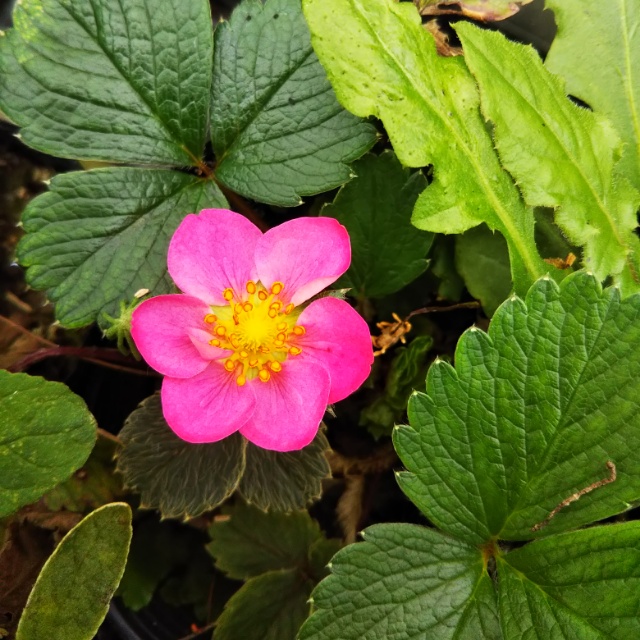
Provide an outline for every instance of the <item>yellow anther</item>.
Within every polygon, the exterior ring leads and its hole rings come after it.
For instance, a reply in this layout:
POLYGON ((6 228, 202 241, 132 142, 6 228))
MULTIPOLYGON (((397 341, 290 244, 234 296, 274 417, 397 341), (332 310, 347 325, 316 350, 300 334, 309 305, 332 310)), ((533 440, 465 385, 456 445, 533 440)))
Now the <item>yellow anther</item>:
POLYGON ((268 295, 265 291, 261 290, 258 293, 258 295, 259 299, 263 301, 267 299, 268 297, 268 295))
POLYGON ((275 361, 269 363, 269 366, 273 372, 279 372, 282 370, 282 366, 279 362, 275 361))
POLYGON ((277 325, 277 329, 280 331, 282 331, 286 329, 288 325, 287 324, 286 322, 282 322, 277 325))
POLYGON ((284 288, 284 284, 282 282, 276 281, 278 282, 274 282, 271 288, 271 293, 275 295, 277 295, 281 293, 284 288))
POLYGON ((209 341, 209 345, 216 347, 219 347, 221 343, 220 340, 216 339, 213 339, 209 341))
POLYGON ((268 312, 269 317, 274 318, 278 315, 276 310, 272 308, 270 308, 268 312))
POLYGON ((300 355, 302 353, 302 349, 296 346, 293 346, 289 348, 289 354, 293 355, 294 356, 300 355))
POLYGON ((236 367, 236 364, 233 360, 229 359, 225 361, 224 366, 225 369, 230 372, 234 371, 236 367))
POLYGON ((299 325, 295 325, 293 329, 293 333, 297 336, 301 336, 305 334, 306 330, 303 326, 299 325))
POLYGON ((237 377, 236 381, 239 386, 244 386, 246 383, 246 377, 242 374, 237 377))
POLYGON ((284 341, 282 340, 275 340, 274 342, 274 346, 277 346, 275 347, 280 348, 284 346, 284 341))
POLYGON ((230 288, 226 288, 223 292, 223 296, 225 300, 229 301, 233 300, 234 296, 234 291, 230 288))
POLYGON ((243 304, 243 308, 246 313, 247 312, 251 311, 253 309, 253 305, 251 303, 247 302, 243 304))
POLYGON ((236 303, 234 306, 234 313, 237 314, 241 313, 242 312, 244 308, 242 303, 236 303))
POLYGON ((205 323, 211 324, 217 321, 217 316, 214 314, 207 314, 204 319, 205 323))
POLYGON ((235 333, 231 333, 228 338, 231 344, 235 349, 239 348, 239 345, 237 336, 235 333))
POLYGON ((286 334, 284 333, 278 333, 277 335, 277 339, 280 341, 284 342, 286 339, 286 334))
POLYGON ((289 314, 293 311, 294 307, 294 305, 293 303, 289 303, 285 308, 284 313, 288 315, 289 314))
POLYGON ((245 359, 248 358, 249 355, 247 351, 242 350, 241 352, 240 350, 239 356, 241 359, 245 359))
POLYGON ((279 301, 273 302, 270 306, 271 309, 276 309, 274 310, 279 311, 282 307, 283 306, 281 302, 279 301))
POLYGON ((253 294, 255 293, 257 289, 256 285, 253 281, 249 281, 246 286, 246 290, 249 294, 253 294))
POLYGON ((256 358, 249 360, 248 365, 249 363, 249 367, 257 367, 259 363, 259 360, 256 358))
POLYGON ((263 345, 259 347, 259 351, 262 353, 270 353, 271 351, 269 347, 263 345))
POLYGON ((226 332, 226 328, 224 326, 220 325, 221 326, 217 326, 215 330, 215 333, 220 336, 224 336, 226 332))
POLYGON ((258 375, 259 379, 263 382, 268 382, 270 378, 270 374, 267 370, 263 369, 259 371, 258 375))

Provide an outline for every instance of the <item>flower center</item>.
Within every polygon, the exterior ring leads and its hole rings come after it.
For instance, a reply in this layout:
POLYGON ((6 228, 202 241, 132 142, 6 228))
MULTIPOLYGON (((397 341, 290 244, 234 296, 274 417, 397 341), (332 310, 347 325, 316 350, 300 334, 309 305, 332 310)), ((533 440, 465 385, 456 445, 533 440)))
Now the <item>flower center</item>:
POLYGON ((233 354, 224 360, 224 366, 227 371, 234 374, 238 385, 243 386, 249 380, 256 378, 263 382, 268 382, 273 374, 281 372, 287 356, 298 356, 303 350, 295 344, 297 338, 305 334, 304 327, 295 323, 301 311, 296 311, 292 303, 286 305, 278 298, 284 289, 283 283, 275 282, 269 291, 260 283, 250 281, 246 284, 245 291, 239 294, 230 288, 224 290, 223 296, 229 305, 211 307, 212 313, 206 315, 204 321, 210 328, 213 337, 208 344, 227 350, 232 350, 233 354))

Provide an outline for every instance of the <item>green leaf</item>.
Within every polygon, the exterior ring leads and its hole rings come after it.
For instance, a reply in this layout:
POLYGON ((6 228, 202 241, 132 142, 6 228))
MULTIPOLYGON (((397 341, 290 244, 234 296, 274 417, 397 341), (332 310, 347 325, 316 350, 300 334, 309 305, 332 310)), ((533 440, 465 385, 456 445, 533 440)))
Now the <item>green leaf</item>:
POLYGON ((524 301, 513 296, 495 313, 487 334, 474 327, 462 335, 455 353, 455 369, 440 360, 433 363, 427 378, 427 394, 415 393, 409 403, 410 427, 400 427, 394 434, 395 447, 408 470, 398 478, 404 491, 432 521, 447 532, 475 544, 494 538, 521 540, 573 528, 619 513, 640 499, 640 460, 635 453, 640 445, 640 296, 633 296, 621 302, 618 288, 601 289, 595 278, 580 271, 567 277, 559 286, 546 277, 533 286, 524 301), (610 482, 609 460, 617 467, 617 480, 610 482))
POLYGON ((245 0, 234 12, 230 20, 219 25, 216 32, 211 114, 211 135, 217 159, 216 178, 236 192, 260 201, 285 206, 295 206, 301 203, 300 196, 322 192, 343 184, 350 176, 349 164, 372 146, 376 138, 374 128, 344 111, 338 103, 326 76, 311 47, 308 29, 300 8, 300 0, 270 0, 264 5, 257 0, 245 0))
POLYGON ((426 178, 419 172, 413 173, 402 167, 392 151, 385 151, 380 156, 366 155, 352 166, 356 176, 340 190, 333 202, 322 209, 322 214, 336 218, 348 229, 351 241, 352 259, 349 271, 338 281, 338 286, 352 288, 355 295, 365 297, 381 297, 398 291, 425 271, 428 262, 425 258, 433 240, 433 235, 417 230, 410 222, 411 214, 417 198, 427 185, 426 178))
POLYGON ((44 495, 42 499, 47 508, 51 511, 59 511, 63 509, 78 512, 83 512, 89 508, 94 509, 123 497, 124 493, 120 476, 114 473, 114 465, 113 460, 117 450, 117 440, 112 437, 106 437, 99 434, 97 441, 86 462, 73 476, 44 495))
POLYGON ((27 277, 30 284, 36 289, 47 289, 50 297, 56 304, 57 319, 67 327, 80 327, 95 321, 103 313, 118 315, 119 300, 131 300, 138 289, 147 288, 154 295, 171 292, 173 285, 166 268, 167 247, 173 233, 185 215, 207 207, 227 207, 226 201, 215 184, 184 173, 161 170, 133 168, 106 168, 65 174, 53 178, 50 191, 34 199, 25 210, 23 222, 27 234, 19 244, 18 255, 22 264, 28 268, 27 277))
POLYGON ((461 24, 456 27, 464 47, 466 62, 480 85, 483 113, 493 123, 495 140, 502 162, 517 181, 527 203, 533 206, 557 207, 555 219, 570 241, 584 248, 584 265, 602 281, 611 275, 621 286, 623 295, 640 290, 640 241, 635 233, 640 195, 620 173, 617 164, 620 153, 620 144, 615 133, 607 120, 576 105, 567 98, 561 80, 547 71, 533 48, 510 42, 499 33, 482 30, 467 24, 461 24))
POLYGON ((507 244, 500 234, 491 232, 484 224, 456 237, 455 256, 456 267, 471 295, 480 301, 487 316, 492 316, 498 307, 510 294, 512 287, 507 244))
POLYGON ((238 491, 247 502, 263 510, 288 511, 304 508, 307 504, 318 499, 322 490, 322 480, 330 476, 330 468, 324 453, 330 448, 322 426, 312 443, 301 450, 283 453, 262 449, 247 441, 245 450, 246 460, 244 473, 238 487, 238 491))
POLYGON ((433 339, 429 336, 419 336, 409 343, 408 347, 397 349, 397 354, 392 363, 388 374, 384 393, 363 409, 360 418, 360 424, 367 427, 374 437, 378 437, 391 435, 393 426, 404 415, 410 394, 414 389, 422 386, 427 366, 427 355, 433 344, 433 339))
POLYGON ((589 104, 595 111, 609 117, 626 145, 619 167, 636 188, 640 190, 640 82, 638 78, 640 71, 640 32, 637 27, 640 16, 640 6, 633 0, 618 0, 614 3, 600 2, 585 2, 581 0, 546 0, 546 7, 554 10, 558 31, 545 62, 549 70, 564 77, 569 93, 589 104))
POLYGON ((157 394, 145 400, 128 418, 119 435, 124 447, 118 458, 117 469, 124 477, 125 485, 141 493, 141 507, 159 509, 164 518, 192 518, 217 506, 232 494, 237 486, 244 468, 244 452, 245 440, 237 433, 219 442, 208 444, 192 444, 179 439, 167 424, 162 414, 160 398, 157 394))
POLYGON ((486 616, 496 609, 494 588, 484 568, 480 550, 428 528, 407 524, 381 524, 365 529, 363 543, 350 545, 339 552, 332 561, 331 575, 316 588, 312 595, 315 611, 301 629, 300 640, 395 640, 496 639, 494 615, 486 616), (484 624, 486 635, 473 634, 482 628, 477 618, 478 609, 489 619, 484 624))
POLYGON ((308 553, 312 544, 323 537, 318 525, 305 510, 289 514, 275 513, 266 513, 254 507, 239 503, 232 507, 222 509, 223 518, 216 519, 208 531, 212 541, 206 549, 216 558, 216 566, 230 577, 237 579, 246 579, 272 570, 289 569, 306 566, 308 553))
POLYGON ((637 615, 640 586, 640 523, 636 521, 556 535, 527 545, 498 558, 500 610, 505 638, 533 637, 548 640, 625 640, 640 636, 640 620, 637 615), (536 633, 530 636, 532 628, 536 633))
POLYGON ((186 4, 178 0, 127 0, 126 4, 104 0, 24 0, 15 6, 14 27, 0 41, 0 108, 22 128, 21 134, 26 144, 52 155, 83 159, 175 166, 199 164, 206 139, 212 59, 212 33, 209 3, 204 0, 194 0, 186 4))
POLYGON ((523 293, 534 280, 550 271, 536 252, 533 211, 525 206, 515 185, 501 166, 485 123, 480 114, 477 88, 462 59, 438 57, 432 36, 422 26, 419 14, 413 4, 384 0, 303 0, 304 11, 311 29, 313 46, 327 72, 341 103, 355 114, 363 117, 372 115, 381 118, 401 164, 412 168, 434 164, 434 180, 419 197, 413 215, 413 222, 418 228, 434 232, 460 233, 483 222, 504 234, 509 246, 512 272, 516 290, 523 293))
POLYGON ((85 462, 93 447, 96 439, 96 423, 82 399, 71 392, 65 385, 24 374, 12 374, 0 369, 0 423, 2 427, 0 434, 0 518, 16 511, 22 506, 35 500, 67 478, 85 462))
POLYGON ((93 512, 72 529, 64 538, 44 566, 30 595, 20 621, 16 636, 16 640, 51 640, 52 635, 67 640, 89 640, 93 638, 108 609, 109 602, 123 574, 131 538, 131 511, 129 506, 123 503, 112 503, 93 512))
POLYGON ((309 613, 308 599, 313 586, 312 582, 301 577, 297 571, 289 570, 273 571, 251 579, 231 597, 217 622, 215 634, 216 640, 295 640, 299 629, 309 613))

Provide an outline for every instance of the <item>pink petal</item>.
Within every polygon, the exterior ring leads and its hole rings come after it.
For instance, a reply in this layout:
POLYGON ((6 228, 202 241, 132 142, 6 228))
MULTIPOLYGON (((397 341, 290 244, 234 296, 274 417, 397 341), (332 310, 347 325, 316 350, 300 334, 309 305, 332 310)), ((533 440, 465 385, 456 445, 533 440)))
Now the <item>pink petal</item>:
POLYGON ((331 389, 328 402, 333 403, 343 399, 357 389, 368 378, 373 360, 373 351, 369 329, 365 321, 347 302, 331 297, 325 297, 311 303, 299 316, 298 323, 306 329, 306 333, 295 342, 303 349, 303 354, 318 361, 329 373, 331 380, 331 389))
POLYGON ((235 375, 227 372, 219 362, 212 362, 205 370, 192 378, 182 379, 167 377, 163 381, 161 396, 164 417, 171 428, 179 437, 188 442, 195 443, 215 442, 227 437, 242 427, 252 415, 256 404, 254 394, 249 384, 241 387, 236 384, 235 375))
POLYGON ((346 229, 333 218, 313 218, 305 217, 286 222, 266 232, 258 241, 255 255, 259 278, 263 285, 268 288, 276 281, 282 282, 286 287, 280 299, 297 305, 308 299, 332 283, 349 268, 351 257, 350 241, 346 229))
POLYGON ((231 287, 237 293, 245 292, 246 283, 250 280, 257 280, 257 273, 254 261, 256 244, 262 236, 262 232, 252 223, 240 214, 224 209, 206 209, 195 215, 188 215, 182 222, 173 236, 169 246, 168 257, 168 269, 171 276, 181 290, 206 302, 211 305, 220 305, 227 304, 222 294, 225 289, 231 287))
POLYGON ((323 367, 302 356, 288 358, 284 364, 281 372, 272 375, 271 379, 265 383, 255 379, 252 384, 256 399, 256 409, 254 414, 240 430, 241 434, 254 444, 265 449, 280 451, 290 451, 302 449, 312 441, 317 432, 326 408, 330 384, 329 375, 323 367))
POLYGON ((209 307, 198 299, 185 295, 177 294, 153 297, 141 303, 133 312, 132 319, 131 333, 136 346, 147 363, 161 374, 177 378, 186 378, 196 375, 207 367, 209 359, 224 357, 227 352, 207 345, 209 349, 206 359, 195 344, 190 335, 196 329, 205 329, 204 316, 211 311, 209 307))

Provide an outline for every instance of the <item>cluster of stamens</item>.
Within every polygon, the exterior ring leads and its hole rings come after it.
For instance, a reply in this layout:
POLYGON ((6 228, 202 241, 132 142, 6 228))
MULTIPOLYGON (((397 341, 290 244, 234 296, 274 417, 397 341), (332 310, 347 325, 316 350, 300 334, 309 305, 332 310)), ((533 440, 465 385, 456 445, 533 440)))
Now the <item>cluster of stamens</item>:
POLYGON ((234 352, 224 360, 224 367, 229 373, 234 374, 238 386, 244 386, 248 380, 256 378, 263 382, 268 382, 274 373, 280 372, 287 357, 301 355, 302 349, 295 344, 296 339, 305 334, 305 327, 296 324, 299 313, 291 303, 285 305, 279 298, 284 289, 284 284, 276 281, 268 291, 260 282, 248 281, 244 292, 239 293, 230 288, 223 290, 223 296, 229 305, 212 307, 212 313, 207 314, 204 319, 205 324, 209 326, 213 337, 208 343, 213 346, 234 352))

